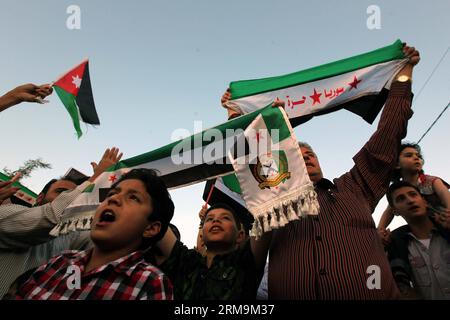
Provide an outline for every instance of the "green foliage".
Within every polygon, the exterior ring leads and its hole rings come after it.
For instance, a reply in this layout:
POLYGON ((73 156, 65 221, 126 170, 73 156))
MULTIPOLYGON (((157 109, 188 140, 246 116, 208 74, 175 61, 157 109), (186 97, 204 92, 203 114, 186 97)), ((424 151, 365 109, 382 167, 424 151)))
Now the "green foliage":
POLYGON ((6 167, 3 168, 4 173, 9 176, 12 177, 17 173, 21 173, 21 178, 26 178, 30 177, 32 171, 36 170, 37 169, 50 169, 53 167, 48 163, 45 162, 40 158, 36 159, 32 159, 25 161, 25 163, 20 167, 16 170, 11 170, 6 167))

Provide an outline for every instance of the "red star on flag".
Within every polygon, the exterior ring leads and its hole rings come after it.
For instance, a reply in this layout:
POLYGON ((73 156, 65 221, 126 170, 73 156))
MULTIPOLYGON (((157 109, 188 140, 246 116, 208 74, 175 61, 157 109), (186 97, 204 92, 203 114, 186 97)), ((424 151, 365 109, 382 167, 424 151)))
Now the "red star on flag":
POLYGON ((356 76, 354 76, 353 82, 347 84, 351 85, 350 86, 350 90, 354 89, 353 88, 357 89, 357 85, 363 80, 358 80, 356 76))
POLYGON ((321 93, 317 93, 316 89, 314 87, 314 94, 309 97, 313 99, 313 106, 316 102, 320 104, 320 96, 322 95, 321 93))
POLYGON ((113 175, 109 176, 108 180, 112 182, 112 183, 116 182, 114 181, 118 179, 117 178, 116 175, 113 175))

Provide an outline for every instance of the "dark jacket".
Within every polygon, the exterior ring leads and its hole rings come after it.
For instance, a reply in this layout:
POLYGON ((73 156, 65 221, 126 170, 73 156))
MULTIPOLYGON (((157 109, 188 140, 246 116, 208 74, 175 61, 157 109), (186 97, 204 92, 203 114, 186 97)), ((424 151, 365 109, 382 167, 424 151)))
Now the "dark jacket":
MULTIPOLYGON (((393 275, 398 287, 402 291, 406 288, 414 288, 413 281, 412 282, 413 276, 412 270, 408 256, 409 255, 408 248, 409 243, 411 240, 411 235, 408 234, 411 232, 409 225, 405 225, 395 229, 392 233, 391 243, 386 248, 393 275)), ((446 241, 450 243, 450 231, 443 229, 440 225, 436 223, 432 217, 429 219, 431 219, 437 231, 446 241)))

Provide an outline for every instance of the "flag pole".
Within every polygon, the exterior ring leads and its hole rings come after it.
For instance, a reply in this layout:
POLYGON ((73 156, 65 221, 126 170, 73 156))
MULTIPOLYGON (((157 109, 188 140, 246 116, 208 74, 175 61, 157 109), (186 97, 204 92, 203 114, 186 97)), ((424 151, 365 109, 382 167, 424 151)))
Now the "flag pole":
MULTIPOLYGON (((35 98, 35 101, 38 103, 43 104, 51 102, 48 100, 43 99, 43 98, 38 96, 38 97, 35 98)), ((56 81, 51 81, 53 82, 49 83, 49 86, 50 88, 53 87, 53 86, 55 82, 56 81)))
POLYGON ((203 207, 206 208, 209 202, 210 198, 212 194, 213 188, 214 190, 215 183, 215 181, 211 186, 210 190, 205 203, 203 207))

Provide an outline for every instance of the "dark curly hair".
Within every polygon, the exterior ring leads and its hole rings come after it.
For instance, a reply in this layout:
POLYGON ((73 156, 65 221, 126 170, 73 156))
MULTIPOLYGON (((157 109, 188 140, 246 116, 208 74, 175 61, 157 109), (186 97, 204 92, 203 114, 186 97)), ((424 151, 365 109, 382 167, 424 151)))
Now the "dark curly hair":
MULTIPOLYGON (((416 150, 419 154, 419 155, 423 162, 424 162, 424 160, 421 148, 420 147, 417 143, 405 142, 404 142, 400 145, 398 153, 398 158, 400 158, 400 155, 403 150, 407 148, 412 148, 416 150)), ((402 180, 401 171, 401 169, 400 168, 396 168, 393 173, 392 180, 394 182, 396 182, 402 180)), ((423 173, 423 169, 422 172, 420 173, 423 173)))

